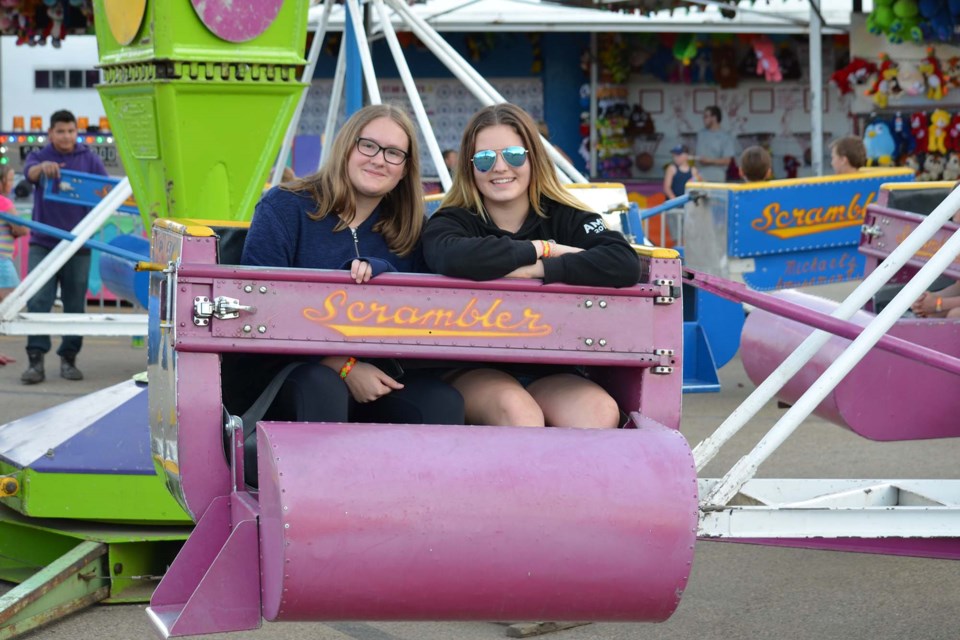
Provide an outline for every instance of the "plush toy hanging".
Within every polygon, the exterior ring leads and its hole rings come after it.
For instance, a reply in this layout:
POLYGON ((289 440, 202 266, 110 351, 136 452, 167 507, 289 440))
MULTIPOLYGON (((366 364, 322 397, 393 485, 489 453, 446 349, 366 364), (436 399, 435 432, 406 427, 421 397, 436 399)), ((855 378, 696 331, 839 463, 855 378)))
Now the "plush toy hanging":
POLYGON ((866 149, 869 166, 892 166, 896 146, 888 123, 881 119, 875 119, 865 128, 864 143, 866 149))
POLYGON ((768 82, 782 82, 782 76, 779 64, 772 41, 765 37, 758 37, 753 42, 753 46, 756 56, 756 74, 763 77, 768 82))
POLYGON ((866 83, 869 77, 877 73, 878 69, 877 65, 863 58, 855 57, 849 64, 832 74, 830 79, 838 88, 841 94, 844 95, 852 93, 854 89, 854 85, 858 85, 866 83))
POLYGON ((916 112, 911 117, 910 126, 912 135, 915 142, 914 149, 917 154, 926 154, 928 150, 928 137, 929 129, 927 116, 925 112, 916 112))
POLYGON ((901 112, 897 112, 894 117, 892 131, 896 147, 895 155, 899 158, 912 154, 914 151, 916 143, 913 137, 908 119, 904 117, 901 112))
POLYGON ((853 85, 866 83, 867 79, 877 72, 877 66, 868 60, 861 58, 854 58, 848 65, 834 72, 830 77, 830 82, 834 83, 840 91, 840 95, 845 95, 849 93, 853 93, 853 85))
POLYGON ((680 34, 677 38, 673 47, 673 51, 674 57, 686 67, 690 65, 697 54, 699 44, 694 34, 680 34))
POLYGON ((902 90, 899 83, 898 76, 899 71, 897 63, 892 60, 885 52, 880 55, 881 63, 876 77, 872 86, 864 94, 872 97, 875 104, 880 108, 886 108, 891 95, 897 96, 902 90))
POLYGON ((951 117, 949 113, 941 109, 937 109, 931 114, 930 121, 929 131, 928 152, 944 154, 947 152, 946 144, 946 139, 947 129, 951 121, 951 117))
POLYGON ((936 56, 934 47, 928 47, 926 51, 926 56, 920 63, 918 67, 920 71, 923 75, 926 87, 926 98, 933 100, 941 100, 948 93, 949 88, 939 60, 936 56))

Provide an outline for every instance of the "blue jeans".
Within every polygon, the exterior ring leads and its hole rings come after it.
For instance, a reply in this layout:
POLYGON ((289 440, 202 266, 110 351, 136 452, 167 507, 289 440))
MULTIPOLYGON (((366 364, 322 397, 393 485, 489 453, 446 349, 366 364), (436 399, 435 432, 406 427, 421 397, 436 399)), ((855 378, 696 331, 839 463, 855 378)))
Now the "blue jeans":
MULTIPOLYGON (((67 261, 56 274, 47 281, 28 302, 27 311, 34 313, 47 313, 52 311, 59 283, 64 313, 84 313, 86 309, 86 296, 91 260, 90 253, 76 254, 67 261)), ((75 355, 82 349, 82 336, 63 336, 57 354, 61 356, 68 355, 75 355)), ((46 354, 51 348, 51 340, 49 335, 29 335, 26 347, 27 351, 39 351, 46 354)), ((28 259, 29 271, 32 272, 53 249, 31 244, 29 248, 28 259)))

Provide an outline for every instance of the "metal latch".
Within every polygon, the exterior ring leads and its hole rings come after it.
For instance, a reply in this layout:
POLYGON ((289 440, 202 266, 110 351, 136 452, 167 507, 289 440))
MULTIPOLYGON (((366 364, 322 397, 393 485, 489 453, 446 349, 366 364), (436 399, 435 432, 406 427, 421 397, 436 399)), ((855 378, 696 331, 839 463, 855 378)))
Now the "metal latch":
POLYGON ((219 296, 212 301, 205 296, 197 296, 194 300, 194 314, 193 321, 196 326, 208 326, 210 317, 214 317, 221 320, 238 318, 240 310, 250 313, 256 312, 256 306, 241 305, 239 300, 223 296, 219 296))
POLYGON ((861 225, 861 233, 864 235, 874 237, 879 237, 883 235, 883 233, 879 226, 879 225, 865 225, 861 225))

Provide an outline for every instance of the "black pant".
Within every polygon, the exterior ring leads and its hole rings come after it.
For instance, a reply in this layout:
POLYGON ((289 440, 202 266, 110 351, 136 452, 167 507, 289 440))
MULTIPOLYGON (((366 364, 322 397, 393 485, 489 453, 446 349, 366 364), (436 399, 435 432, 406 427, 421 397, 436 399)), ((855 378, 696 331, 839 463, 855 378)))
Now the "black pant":
MULTIPOLYGON (((429 370, 408 370, 402 378, 403 389, 395 390, 372 402, 359 404, 351 396, 348 388, 337 372, 319 363, 305 363, 292 371, 264 416, 263 420, 307 422, 367 422, 409 424, 464 424, 464 402, 460 393, 429 370)), ((245 440, 245 474, 248 484, 255 486, 257 481, 256 438, 255 433, 245 440)))

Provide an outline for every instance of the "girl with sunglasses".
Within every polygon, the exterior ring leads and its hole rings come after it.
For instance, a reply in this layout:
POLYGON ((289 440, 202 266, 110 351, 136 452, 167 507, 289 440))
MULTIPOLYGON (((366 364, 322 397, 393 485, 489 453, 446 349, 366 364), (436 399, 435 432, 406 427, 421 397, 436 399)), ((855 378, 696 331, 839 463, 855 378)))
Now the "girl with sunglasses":
MULTIPOLYGON (((540 278, 546 283, 560 282, 577 285, 623 287, 636 284, 640 276, 639 258, 621 234, 607 229, 600 217, 568 193, 560 183, 537 132, 536 124, 524 110, 512 104, 499 104, 484 108, 473 116, 464 132, 458 169, 451 188, 424 230, 424 255, 429 267, 438 274, 475 280, 502 278, 540 278)), ((448 378, 464 397, 467 423, 475 424, 535 426, 617 427, 621 416, 615 401, 602 387, 569 368, 513 365, 494 368, 457 369, 448 378)))
MULTIPOLYGON (((242 265, 348 270, 356 284, 366 283, 382 272, 423 272, 420 236, 425 218, 417 138, 413 123, 404 112, 390 105, 372 105, 359 110, 340 129, 327 160, 317 173, 285 183, 268 191, 257 205, 243 248, 242 265)), ((396 360, 362 361, 346 353, 313 361, 305 361, 288 374, 264 419, 319 422, 391 422, 439 424, 463 424, 463 401, 457 392, 428 369, 415 369, 405 373, 396 360)), ((243 354, 236 363, 224 364, 224 403, 237 415, 253 402, 270 381, 291 359, 243 354)), ((255 482, 256 442, 251 437, 246 446, 247 483, 255 482)))

